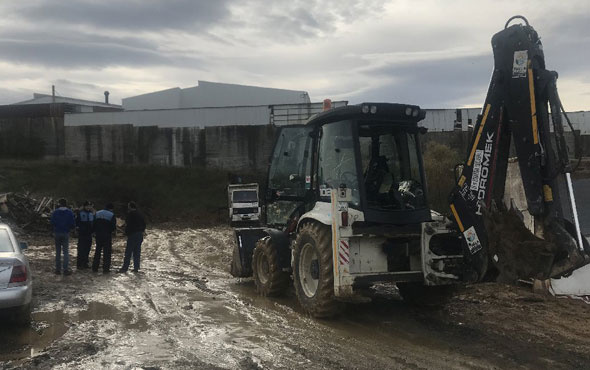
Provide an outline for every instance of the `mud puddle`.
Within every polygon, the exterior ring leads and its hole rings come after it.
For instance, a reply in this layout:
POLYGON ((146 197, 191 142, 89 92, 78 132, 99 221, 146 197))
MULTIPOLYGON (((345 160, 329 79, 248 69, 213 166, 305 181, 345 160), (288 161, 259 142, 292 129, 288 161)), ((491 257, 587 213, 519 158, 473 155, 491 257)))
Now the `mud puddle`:
POLYGON ((0 361, 20 360, 26 358, 32 358, 42 353, 45 348, 68 332, 70 326, 89 321, 104 320, 116 321, 124 329, 134 329, 144 331, 149 327, 145 319, 136 319, 132 313, 122 312, 113 306, 99 302, 90 302, 85 310, 79 311, 74 314, 69 314, 61 310, 46 312, 32 312, 32 319, 30 327, 7 326, 2 328, 0 337, 0 346, 2 350, 0 354, 0 361))

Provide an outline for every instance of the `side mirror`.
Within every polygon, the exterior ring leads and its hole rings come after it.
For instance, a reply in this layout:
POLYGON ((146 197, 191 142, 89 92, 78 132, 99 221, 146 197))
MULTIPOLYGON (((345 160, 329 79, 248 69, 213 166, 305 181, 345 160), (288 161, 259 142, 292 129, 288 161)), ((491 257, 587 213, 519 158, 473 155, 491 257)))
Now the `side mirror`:
POLYGON ((26 242, 19 242, 19 245, 21 250, 25 250, 28 249, 28 243, 26 242))

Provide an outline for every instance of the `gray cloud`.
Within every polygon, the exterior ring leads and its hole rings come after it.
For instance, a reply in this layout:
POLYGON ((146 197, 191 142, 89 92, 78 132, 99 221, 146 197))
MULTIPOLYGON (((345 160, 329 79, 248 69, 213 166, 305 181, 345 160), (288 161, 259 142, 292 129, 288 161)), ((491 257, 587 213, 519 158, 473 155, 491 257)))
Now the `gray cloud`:
POLYGON ((585 82, 590 82, 590 66, 587 62, 590 58, 590 14, 581 11, 580 13, 557 19, 548 28, 544 35, 538 30, 542 40, 545 52, 547 68, 557 70, 561 76, 575 76, 581 79, 585 82))
POLYGON ((119 45, 76 43, 57 41, 22 41, 0 40, 0 48, 3 52, 1 58, 9 62, 65 68, 75 67, 104 68, 110 66, 118 66, 122 65, 141 66, 173 64, 173 60, 154 51, 135 49, 119 45))
MULTIPOLYGON (((80 0, 74 3, 63 0, 29 0, 0 3, 0 63, 7 67, 0 71, 0 79, 15 85, 44 89, 57 79, 63 94, 94 96, 109 88, 93 86, 107 80, 116 85, 120 97, 178 85, 187 86, 195 84, 198 79, 308 90, 314 97, 337 96, 352 101, 407 101, 430 107, 453 107, 466 104, 483 103, 492 67, 490 37, 505 23, 504 13, 491 1, 476 5, 466 0, 458 0, 442 5, 435 1, 424 1, 410 4, 393 0, 128 0, 80 0), (107 67, 133 68, 137 73, 127 76, 121 74, 120 69, 107 67), (446 53, 457 53, 455 58, 440 57, 446 53), (474 15, 480 8, 486 15, 474 15), (387 62, 384 67, 369 67, 387 62)), ((537 9, 530 19, 541 35, 545 47, 548 68, 557 70, 563 79, 580 82, 582 89, 590 83, 590 68, 585 61, 590 57, 589 8, 584 1, 578 3, 537 9)), ((515 13, 530 6, 531 0, 514 1, 515 13)), ((573 92, 578 105, 585 105, 584 91, 573 92)), ((15 89, 0 91, 0 100, 12 93, 19 96, 15 89)))
POLYGON ((387 66, 368 71, 366 76, 379 77, 391 81, 389 85, 367 90, 351 97, 351 102, 370 101, 389 101, 413 103, 430 108, 446 108, 455 107, 466 103, 465 97, 481 96, 481 104, 483 104, 493 66, 492 54, 484 55, 391 64, 387 66))
POLYGON ((182 29, 205 28, 220 21, 229 15, 227 7, 228 0, 163 0, 79 0, 74 3, 67 1, 30 1, 19 2, 19 6, 13 7, 13 14, 31 21, 54 25, 62 23, 84 25, 88 25, 107 30, 115 29, 137 31, 155 31, 165 29, 182 29))
POLYGON ((235 5, 239 12, 246 10, 247 17, 239 21, 242 27, 253 30, 259 38, 291 42, 295 42, 322 36, 329 36, 329 33, 336 31, 338 22, 343 22, 351 24, 367 17, 378 17, 386 1, 382 0, 276 0, 271 2, 263 0, 252 0, 248 1, 236 1, 235 5))
POLYGON ((0 87, 0 104, 5 104, 14 103, 14 102, 27 100, 32 98, 32 93, 28 91, 20 90, 6 89, 0 87))

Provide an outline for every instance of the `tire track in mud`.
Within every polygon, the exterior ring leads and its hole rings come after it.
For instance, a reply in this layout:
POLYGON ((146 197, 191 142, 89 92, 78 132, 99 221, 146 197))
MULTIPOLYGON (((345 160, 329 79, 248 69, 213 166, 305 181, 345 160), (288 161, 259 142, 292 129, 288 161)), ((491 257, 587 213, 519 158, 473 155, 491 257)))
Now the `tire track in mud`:
MULTIPOLYGON (((227 308, 231 307, 236 315, 235 319, 242 323, 235 327, 228 327, 229 332, 233 332, 238 335, 250 326, 250 330, 263 323, 267 330, 256 329, 258 334, 266 338, 266 342, 272 342, 260 348, 273 354, 275 366, 301 367, 303 363, 312 368, 311 364, 317 364, 316 368, 333 367, 349 367, 355 363, 357 368, 370 363, 376 368, 388 368, 395 364, 399 367, 408 368, 424 368, 420 364, 428 363, 429 367, 445 368, 444 363, 449 359, 444 356, 432 356, 436 359, 432 362, 424 360, 428 355, 426 351, 411 350, 407 342, 403 346, 407 351, 401 351, 396 355, 387 354, 377 355, 373 354, 378 344, 371 341, 376 346, 369 346, 354 339, 348 338, 344 342, 348 345, 334 344, 334 337, 338 337, 338 332, 297 313, 291 307, 280 304, 263 304, 261 309, 258 301, 266 298, 244 300, 243 293, 235 293, 231 287, 223 294, 228 299, 225 303, 227 308), (350 346, 356 348, 356 361, 349 359, 350 346), (291 348, 290 352, 285 354, 285 348, 291 348), (294 346, 292 342, 303 344, 294 346), (384 362, 380 359, 390 359, 384 362)), ((187 244, 184 240, 169 239, 169 249, 176 259, 199 270, 204 268, 210 271, 212 266, 207 265, 203 262, 194 263, 190 261, 178 251, 178 245, 187 244)), ((203 230, 192 230, 191 234, 195 234, 207 244, 217 247, 218 253, 223 246, 221 242, 208 234, 203 230)), ((463 362, 461 368, 483 368, 479 366, 468 366, 469 360, 463 362)), ((264 356, 261 361, 269 365, 270 357, 264 356)), ((392 340, 387 336, 382 337, 386 342, 392 340)), ((457 363, 452 367, 457 369, 457 363)), ((224 277, 228 276, 224 270, 224 277)))

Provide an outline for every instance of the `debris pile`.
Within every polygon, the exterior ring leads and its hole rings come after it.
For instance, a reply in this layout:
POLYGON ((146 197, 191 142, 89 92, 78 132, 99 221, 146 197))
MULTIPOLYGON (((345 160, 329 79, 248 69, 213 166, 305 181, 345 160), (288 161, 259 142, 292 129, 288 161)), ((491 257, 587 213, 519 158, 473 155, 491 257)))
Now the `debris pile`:
POLYGON ((11 220, 22 229, 33 231, 46 231, 50 229, 50 219, 51 213, 54 207, 54 198, 44 197, 40 200, 34 198, 28 193, 7 193, 5 194, 0 194, 0 216, 6 217, 11 220))

